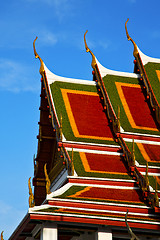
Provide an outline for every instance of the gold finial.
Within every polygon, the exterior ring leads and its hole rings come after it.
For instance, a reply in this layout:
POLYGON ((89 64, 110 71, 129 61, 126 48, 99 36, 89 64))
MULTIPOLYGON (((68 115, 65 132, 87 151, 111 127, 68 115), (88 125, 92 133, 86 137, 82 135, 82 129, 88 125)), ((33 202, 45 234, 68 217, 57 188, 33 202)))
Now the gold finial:
POLYGON ((31 181, 31 176, 28 181, 29 193, 29 206, 30 208, 35 206, 34 200, 34 196, 32 192, 31 184, 30 179, 31 181))
POLYGON ((128 212, 128 208, 125 216, 125 221, 127 228, 129 235, 130 233, 131 240, 139 240, 139 238, 134 234, 132 230, 129 226, 127 219, 128 212))
POLYGON ((72 176, 74 176, 74 168, 73 155, 74 155, 73 148, 72 149, 72 157, 71 161, 72 167, 72 176))
POLYGON ((130 36, 129 36, 127 28, 127 22, 129 21, 129 17, 125 23, 125 28, 128 41, 131 41, 133 43, 134 47, 133 56, 136 57, 137 57, 138 51, 137 45, 136 44, 130 36))
POLYGON ((132 138, 132 151, 133 163, 135 166, 135 149, 134 138, 132 138))
POLYGON ((41 75, 44 73, 44 65, 43 61, 37 53, 35 47, 35 41, 36 41, 38 37, 36 37, 33 43, 34 52, 35 56, 35 58, 39 58, 41 66, 40 65, 40 70, 39 71, 41 75))
POLYGON ((1 240, 4 240, 3 235, 4 231, 2 231, 1 234, 1 240))
POLYGON ((62 116, 61 114, 60 121, 60 139, 62 142, 62 119, 63 121, 62 116))
POLYGON ((159 199, 157 191, 157 181, 155 176, 155 206, 157 206, 158 208, 159 204, 159 199))
POLYGON ((148 162, 146 160, 146 172, 145 177, 146 183, 146 187, 150 186, 149 185, 148 171, 148 162))
POLYGON ((84 35, 84 40, 86 51, 86 52, 90 52, 90 53, 92 56, 92 61, 91 65, 93 69, 95 69, 96 61, 94 54, 92 52, 88 47, 87 43, 86 42, 86 38, 85 37, 88 31, 87 29, 84 35))
POLYGON ((50 184, 51 186, 50 180, 48 175, 46 166, 47 164, 44 165, 44 170, 46 181, 46 193, 49 194, 51 193, 50 188, 50 184))

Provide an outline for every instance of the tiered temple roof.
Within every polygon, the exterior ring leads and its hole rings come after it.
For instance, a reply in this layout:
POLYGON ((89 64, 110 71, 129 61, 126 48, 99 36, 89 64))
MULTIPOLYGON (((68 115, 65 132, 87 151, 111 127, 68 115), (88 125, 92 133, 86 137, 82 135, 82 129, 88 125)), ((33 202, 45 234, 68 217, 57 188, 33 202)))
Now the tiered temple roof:
POLYGON ((144 235, 157 237, 160 231, 160 206, 159 202, 160 192, 160 103, 159 91, 160 87, 160 59, 149 58, 141 52, 129 35, 126 28, 127 37, 134 44, 134 73, 127 73, 110 70, 102 66, 88 47, 85 39, 86 51, 92 53, 93 81, 66 78, 55 75, 45 65, 35 50, 35 40, 34 45, 35 56, 40 59, 41 65, 40 69, 41 77, 41 100, 37 156, 34 161, 35 168, 33 181, 34 189, 34 199, 30 188, 30 195, 32 199, 28 213, 10 238, 20 240, 36 235, 35 239, 40 239, 37 226, 47 221, 58 223, 59 235, 58 239, 73 239, 74 234, 67 238, 63 223, 68 224, 66 228, 74 230, 75 224, 83 232, 86 225, 91 235, 96 232, 99 226, 109 226, 113 234, 114 239, 120 239, 126 230, 125 216, 130 227, 136 231, 139 236, 144 235), (128 209, 128 217, 126 214, 128 209))

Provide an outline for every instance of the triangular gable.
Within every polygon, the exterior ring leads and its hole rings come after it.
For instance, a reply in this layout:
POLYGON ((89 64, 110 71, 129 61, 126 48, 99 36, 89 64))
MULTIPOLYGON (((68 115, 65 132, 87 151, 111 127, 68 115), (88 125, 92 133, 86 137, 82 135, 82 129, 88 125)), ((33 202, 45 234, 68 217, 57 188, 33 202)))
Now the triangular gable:
POLYGON ((133 56, 134 54, 135 60, 134 59, 135 66, 134 71, 139 74, 140 78, 142 82, 146 98, 149 102, 156 119, 158 125, 160 128, 160 95, 159 97, 160 82, 159 78, 160 74, 160 59, 152 58, 147 56, 140 51, 136 44, 133 40, 129 35, 128 33, 126 23, 127 25, 128 20, 127 20, 125 25, 127 38, 133 43, 134 47, 133 56))
POLYGON ((158 103, 160 106, 160 93, 159 95, 160 87, 160 59, 153 58, 148 56, 144 54, 138 49, 139 55, 143 65, 143 70, 145 71, 147 79, 148 83, 151 87, 158 103))
POLYGON ((117 116, 118 114, 118 105, 120 108, 120 123, 122 128, 125 132, 129 132, 147 134, 159 135, 160 133, 156 125, 156 124, 149 107, 143 94, 142 88, 140 84, 139 83, 138 78, 133 78, 111 75, 107 75, 103 77, 103 79, 104 85, 108 94, 114 110, 117 116))
POLYGON ((49 89, 51 94, 51 98, 53 102, 54 110, 57 116, 58 121, 60 122, 60 118, 62 118, 62 125, 63 139, 64 141, 91 142, 112 143, 115 144, 112 133, 109 126, 107 118, 104 112, 101 104, 99 100, 99 95, 97 94, 97 90, 95 84, 90 84, 90 82, 83 84, 83 81, 81 81, 81 85, 79 82, 68 82, 63 79, 63 81, 55 81, 49 84, 49 89))

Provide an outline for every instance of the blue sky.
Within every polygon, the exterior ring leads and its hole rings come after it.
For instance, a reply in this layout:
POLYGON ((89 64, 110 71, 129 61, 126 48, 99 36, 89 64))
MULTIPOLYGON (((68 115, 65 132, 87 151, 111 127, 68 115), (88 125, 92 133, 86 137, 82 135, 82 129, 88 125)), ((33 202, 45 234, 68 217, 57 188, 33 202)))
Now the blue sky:
POLYGON ((0 86, 1 119, 0 117, 1 138, 0 142, 1 162, 0 187, 1 191, 0 198, 0 232, 4 230, 4 238, 7 239, 26 213, 28 209, 28 178, 33 176, 33 156, 37 150, 37 141, 36 136, 38 132, 40 93, 40 86, 39 61, 34 58, 32 43, 36 36, 38 36, 36 47, 37 51, 49 69, 58 75, 69 77, 92 80, 91 55, 85 52, 83 37, 84 33, 88 28, 87 39, 88 45, 102 64, 108 68, 115 70, 133 72, 133 47, 130 41, 128 43, 125 33, 125 22, 129 17, 128 28, 130 36, 135 40, 141 51, 150 56, 160 58, 160 23, 159 18, 160 0, 112 0, 43 0, 6 0, 1 2, 0 15, 0 86))

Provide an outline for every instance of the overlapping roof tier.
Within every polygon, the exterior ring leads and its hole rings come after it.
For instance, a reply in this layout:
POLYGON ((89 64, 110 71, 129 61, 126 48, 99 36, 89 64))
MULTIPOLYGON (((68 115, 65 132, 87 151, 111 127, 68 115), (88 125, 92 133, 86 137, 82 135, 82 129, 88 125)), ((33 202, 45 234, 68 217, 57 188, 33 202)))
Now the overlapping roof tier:
POLYGON ((43 78, 47 91, 47 95, 52 115, 53 128, 56 128, 58 148, 61 153, 62 160, 68 170, 69 175, 67 179, 67 183, 62 187, 48 195, 43 205, 30 209, 30 214, 34 217, 41 216, 41 218, 56 219, 61 216, 66 221, 96 223, 102 223, 112 225, 125 225, 125 215, 128 208, 129 210, 128 220, 132 227, 142 227, 150 229, 160 229, 158 195, 160 167, 159 154, 158 155, 160 141, 159 130, 150 108, 146 101, 138 74, 132 73, 123 73, 109 70, 105 68, 96 60, 96 67, 93 73, 94 82, 75 79, 69 79, 57 76, 49 71, 45 64, 43 78), (112 112, 111 117, 108 113, 110 108, 112 112), (116 125, 119 120, 120 130, 116 125), (127 154, 130 154, 129 161, 127 158, 127 154), (115 120, 115 127, 113 123, 115 120), (147 168, 146 161, 148 162, 147 168), (120 116, 118 116, 120 110, 120 116))
POLYGON ((159 202, 160 192, 160 127, 157 112, 158 107, 152 106, 152 94, 159 105, 159 88, 160 60, 154 60, 147 57, 138 50, 138 58, 142 62, 135 61, 135 73, 126 73, 109 70, 101 65, 86 44, 86 50, 92 53, 93 81, 73 79, 57 76, 48 69, 35 51, 35 55, 41 60, 40 72, 42 76, 40 127, 38 139, 38 152, 35 161, 35 173, 33 182, 35 187, 35 207, 30 208, 25 220, 21 225, 27 226, 27 222, 35 220, 40 221, 74 222, 88 224, 118 226, 125 227, 125 215, 128 209, 128 222, 131 227, 141 229, 160 230, 160 206, 159 202), (46 173, 44 173, 44 166, 47 162, 48 175, 51 183, 50 188, 51 192, 47 194, 46 181, 46 173), (151 94, 146 91, 149 84, 151 94), (142 71, 145 70, 145 79, 142 71))

